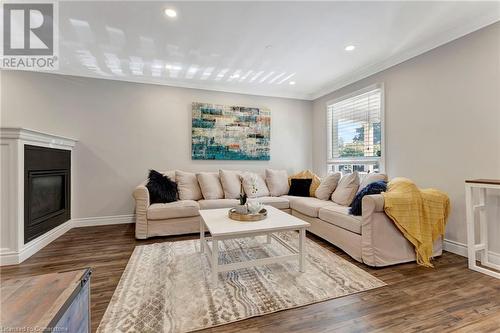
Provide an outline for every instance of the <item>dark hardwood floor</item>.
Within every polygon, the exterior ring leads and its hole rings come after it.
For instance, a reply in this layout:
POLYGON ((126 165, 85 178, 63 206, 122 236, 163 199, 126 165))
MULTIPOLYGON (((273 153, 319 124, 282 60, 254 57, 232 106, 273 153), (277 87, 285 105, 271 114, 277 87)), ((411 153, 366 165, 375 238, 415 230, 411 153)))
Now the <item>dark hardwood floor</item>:
MULTIPOLYGON (((208 332, 414 332, 500 332, 500 280, 468 270, 465 258, 446 252, 434 262, 435 269, 423 268, 411 263, 376 269, 357 263, 335 247, 310 234, 309 237, 333 252, 354 263, 386 282, 388 286, 361 293, 246 320, 206 330, 208 332)), ((0 268, 1 281, 9 279, 88 267, 93 269, 91 302, 93 332, 97 328, 122 273, 135 246, 152 243, 196 238, 197 235, 158 238, 138 242, 134 237, 134 225, 113 225, 73 229, 21 264, 0 268)))

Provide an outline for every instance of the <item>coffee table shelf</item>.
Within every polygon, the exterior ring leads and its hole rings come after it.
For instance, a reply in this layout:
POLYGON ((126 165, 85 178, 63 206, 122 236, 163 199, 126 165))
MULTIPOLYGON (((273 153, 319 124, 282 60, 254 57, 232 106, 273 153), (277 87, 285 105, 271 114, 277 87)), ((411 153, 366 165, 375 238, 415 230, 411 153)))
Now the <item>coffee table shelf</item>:
POLYGON ((217 286, 219 272, 223 272, 252 267, 293 260, 298 260, 299 264, 299 271, 304 272, 305 267, 305 241, 306 229, 310 224, 271 206, 266 206, 268 213, 267 219, 256 222, 243 222, 231 220, 227 215, 227 209, 222 209, 204 210, 200 211, 201 218, 200 221, 200 251, 202 254, 207 253, 211 267, 212 283, 217 286), (262 236, 266 235, 266 243, 270 244, 273 239, 289 251, 290 254, 257 259, 227 264, 219 264, 219 242, 224 240, 241 238, 262 236), (275 235, 275 233, 286 231, 299 231, 299 245, 297 250, 285 242, 275 235), (205 230, 210 231, 211 237, 205 237, 205 230))

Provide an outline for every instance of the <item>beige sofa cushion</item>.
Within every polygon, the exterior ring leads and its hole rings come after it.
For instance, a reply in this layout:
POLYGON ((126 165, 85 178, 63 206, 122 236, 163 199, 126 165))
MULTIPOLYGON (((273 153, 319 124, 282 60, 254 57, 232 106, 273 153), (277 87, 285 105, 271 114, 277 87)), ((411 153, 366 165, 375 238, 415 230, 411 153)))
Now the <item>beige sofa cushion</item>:
POLYGON ((201 210, 208 209, 231 208, 239 204, 239 200, 237 199, 215 199, 213 200, 202 200, 198 201, 201 210))
POLYGON ((175 177, 178 189, 179 197, 180 200, 198 200, 202 199, 202 195, 201 190, 199 186, 197 178, 195 173, 186 172, 178 170, 175 171, 175 177))
POLYGON ((379 181, 387 181, 387 175, 378 173, 370 173, 368 174, 367 174, 362 178, 357 192, 359 193, 362 189, 371 183, 379 181))
POLYGON ((336 203, 345 206, 350 206, 357 192, 359 185, 359 176, 357 171, 352 173, 345 176, 341 178, 337 187, 333 193, 331 199, 336 203))
POLYGON ((290 202, 304 198, 304 197, 297 196, 287 195, 283 195, 285 196, 281 196, 280 198, 284 198, 286 199, 290 202))
POLYGON ((349 215, 349 207, 339 205, 335 204, 330 204, 330 205, 323 207, 319 210, 319 218, 324 221, 342 228, 361 235, 361 216, 357 216, 349 215))
POLYGON ((288 194, 290 187, 288 181, 288 174, 286 170, 280 170, 266 169, 266 182, 271 196, 276 197, 288 194))
POLYGON ((265 180, 262 176, 252 172, 244 172, 241 176, 241 180, 244 191, 249 198, 256 198, 260 197, 269 196, 269 191, 266 184, 265 180))
POLYGON ((294 197, 288 196, 290 199, 290 208, 299 212, 305 215, 316 218, 321 207, 333 204, 329 201, 326 201, 318 199, 314 197, 294 197))
POLYGON ((241 178, 240 180, 241 171, 219 170, 220 179, 221 183, 224 193, 224 199, 238 199, 241 192, 241 178))
POLYGON ((253 199, 250 200, 254 200, 263 204, 266 205, 272 206, 278 209, 286 209, 290 208, 290 204, 288 199, 281 197, 277 197, 267 196, 265 197, 261 197, 253 199))
POLYGON ((222 186, 220 181, 219 172, 203 172, 196 174, 199 185, 204 199, 220 199, 224 198, 224 194, 222 186))
POLYGON ((161 220, 177 218, 191 217, 199 215, 199 206, 197 202, 192 200, 182 200, 169 203, 158 203, 150 205, 147 210, 147 218, 151 220, 161 220))
POLYGON ((323 200, 329 200, 332 194, 336 188, 341 177, 341 173, 338 172, 333 174, 329 175, 322 180, 315 193, 316 198, 323 200))

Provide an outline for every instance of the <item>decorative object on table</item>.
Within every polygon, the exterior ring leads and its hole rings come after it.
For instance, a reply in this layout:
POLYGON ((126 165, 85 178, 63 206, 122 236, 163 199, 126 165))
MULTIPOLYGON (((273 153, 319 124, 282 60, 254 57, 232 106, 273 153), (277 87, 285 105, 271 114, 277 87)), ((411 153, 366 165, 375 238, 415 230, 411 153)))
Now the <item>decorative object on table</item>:
POLYGON ((267 216, 267 210, 264 208, 260 208, 257 212, 251 213, 252 212, 243 213, 239 213, 234 209, 236 208, 231 208, 228 213, 229 218, 233 220, 245 222, 254 222, 264 220, 267 216))
MULTIPOLYGON (((199 239, 191 240, 159 243, 134 247, 134 251, 123 274, 100 324, 97 332, 144 331, 146 326, 149 332, 187 332, 211 327, 344 296, 384 286, 384 282, 325 248, 308 239, 306 240, 307 256, 307 270, 303 273, 299 273, 295 262, 287 262, 220 273, 218 288, 213 289, 210 280, 210 268, 208 260, 199 254, 199 239)), ((260 239, 247 238, 225 241, 221 245, 230 255, 221 256, 220 261, 224 264, 246 260, 250 257, 264 258, 283 252, 282 245, 277 241, 262 247, 262 251, 251 251, 247 249, 259 246, 265 240, 265 236, 260 239)), ((298 244, 299 234, 290 232, 277 234, 282 241, 296 248, 298 244)))
POLYGON ((234 208, 235 212, 239 214, 247 214, 248 212, 247 205, 247 196, 245 193, 241 193, 239 199, 239 205, 235 207, 234 208))
POLYGON ((310 195, 310 189, 312 181, 312 179, 291 179, 291 183, 290 188, 288 195, 295 196, 305 197, 309 197, 310 195))
POLYGON ((387 182, 383 181, 375 181, 365 186, 362 190, 357 193, 354 199, 351 204, 349 212, 351 215, 360 216, 362 215, 362 200, 365 195, 379 194, 386 191, 387 187, 387 182))
MULTIPOLYGON (((468 256, 468 263, 469 269, 474 270, 493 277, 500 279, 500 265, 490 261, 490 250, 488 244, 488 231, 489 221, 487 219, 487 214, 484 213, 489 205, 495 205, 495 201, 489 203, 487 191, 500 190, 500 179, 474 179, 465 181, 466 212, 467 232, 468 256), (479 233, 479 243, 476 243, 476 225, 479 226, 478 235, 479 233), (478 265, 475 259, 479 252, 481 265, 478 265), (479 203, 474 200, 475 194, 479 194, 479 203), (481 213, 476 214, 476 210, 481 213)), ((500 222, 497 218, 495 222, 500 222)))
POLYGON ((384 199, 384 211, 394 223, 408 241, 415 247, 417 264, 432 268, 431 259, 433 253, 433 243, 440 237, 444 237, 445 227, 450 210, 450 200, 446 193, 440 191, 435 189, 419 189, 414 182, 409 179, 401 177, 397 177, 390 181, 387 187, 387 191, 383 193, 384 199))
POLYGON ((311 185, 310 188, 310 192, 309 196, 314 197, 315 197, 315 193, 321 182, 321 179, 313 172, 309 170, 305 170, 300 172, 289 177, 289 185, 291 185, 291 179, 312 179, 311 185))
POLYGON ((257 201, 256 201, 251 200, 247 202, 248 212, 251 214, 255 214, 259 212, 263 209, 263 204, 257 201))
POLYGON ((155 170, 150 170, 148 180, 146 186, 149 192, 150 204, 159 203, 168 203, 173 202, 177 200, 177 184, 172 180, 168 177, 160 173, 155 170))
POLYGON ((218 105, 194 102, 192 105, 192 160, 270 160, 270 127, 271 119, 269 110, 261 108, 236 106, 218 105))

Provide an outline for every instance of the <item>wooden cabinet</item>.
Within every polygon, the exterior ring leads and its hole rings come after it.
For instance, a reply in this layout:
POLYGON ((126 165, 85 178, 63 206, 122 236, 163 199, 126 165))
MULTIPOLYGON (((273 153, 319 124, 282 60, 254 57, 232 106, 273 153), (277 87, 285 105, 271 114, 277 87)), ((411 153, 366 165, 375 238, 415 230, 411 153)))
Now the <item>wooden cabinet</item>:
POLYGON ((12 331, 36 331, 84 333, 90 332, 90 269, 47 274, 25 278, 8 280, 2 282, 0 295, 1 299, 0 329, 12 331))

